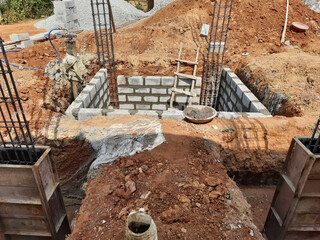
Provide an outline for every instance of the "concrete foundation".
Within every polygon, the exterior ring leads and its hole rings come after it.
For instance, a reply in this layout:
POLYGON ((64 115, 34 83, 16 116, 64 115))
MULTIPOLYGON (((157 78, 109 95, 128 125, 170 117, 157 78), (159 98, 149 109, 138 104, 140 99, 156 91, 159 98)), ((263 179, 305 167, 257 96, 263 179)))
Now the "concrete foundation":
MULTIPOLYGON (((108 70, 102 68, 84 89, 76 99, 65 112, 67 115, 79 120, 84 121, 96 116, 131 115, 146 115, 153 116, 157 118, 181 120, 184 118, 182 111, 188 104, 189 97, 184 95, 176 95, 174 101, 174 110, 168 110, 172 86, 173 88, 174 77, 170 76, 117 76, 118 86, 119 109, 114 109, 110 105, 110 93, 106 75, 108 70)), ((218 107, 219 112, 218 117, 229 119, 240 117, 257 118, 273 117, 270 113, 263 105, 231 70, 227 68, 223 70, 220 89, 218 99, 219 102, 218 107)), ((195 89, 197 96, 193 98, 193 105, 199 104, 201 82, 201 78, 197 78, 195 89)), ((180 79, 178 88, 186 91, 190 91, 190 79, 180 79)))

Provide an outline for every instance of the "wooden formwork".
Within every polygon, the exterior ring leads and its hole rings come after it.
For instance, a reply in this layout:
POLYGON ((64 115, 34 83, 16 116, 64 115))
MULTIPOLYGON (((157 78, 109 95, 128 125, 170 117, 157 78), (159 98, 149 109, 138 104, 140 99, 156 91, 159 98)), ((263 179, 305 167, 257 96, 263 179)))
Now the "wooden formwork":
POLYGON ((53 161, 50 147, 36 147, 36 150, 41 153, 41 156, 33 166, 0 164, 0 240, 60 240, 65 239, 65 235, 70 233, 70 227, 68 221, 55 166, 53 161))
POLYGON ((264 233, 268 240, 320 240, 320 155, 313 154, 305 145, 309 142, 310 138, 304 137, 295 137, 292 141, 286 160, 285 166, 281 175, 281 179, 277 187, 264 228, 264 233))

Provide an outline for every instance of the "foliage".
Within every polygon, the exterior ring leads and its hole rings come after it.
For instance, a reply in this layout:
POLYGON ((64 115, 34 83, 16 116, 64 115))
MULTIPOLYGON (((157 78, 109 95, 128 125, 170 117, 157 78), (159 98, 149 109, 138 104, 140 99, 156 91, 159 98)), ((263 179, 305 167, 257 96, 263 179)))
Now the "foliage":
POLYGON ((20 20, 23 20, 29 18, 34 19, 39 18, 43 16, 49 16, 53 14, 53 5, 51 1, 52 0, 6 0, 5 3, 0 4, 0 11, 1 11, 3 15, 2 14, 1 24, 10 24, 20 20))

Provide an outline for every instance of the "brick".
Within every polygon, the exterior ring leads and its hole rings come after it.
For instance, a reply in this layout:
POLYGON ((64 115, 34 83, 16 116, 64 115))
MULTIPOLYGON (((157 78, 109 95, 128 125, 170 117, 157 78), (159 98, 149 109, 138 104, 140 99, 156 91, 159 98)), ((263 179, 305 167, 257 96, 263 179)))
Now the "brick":
POLYGON ((122 115, 130 115, 129 110, 117 109, 111 112, 109 112, 108 111, 107 116, 122 115))
POLYGON ((200 36, 204 37, 208 36, 209 31, 210 27, 208 24, 202 24, 201 33, 200 31, 200 36))
POLYGON ((81 108, 78 113, 78 120, 83 121, 89 120, 90 119, 96 116, 102 116, 102 109, 85 108, 81 108))
POLYGON ((133 88, 123 87, 119 87, 118 90, 119 93, 133 93, 133 88))
POLYGON ((161 77, 149 76, 150 77, 146 77, 146 84, 144 85, 148 86, 150 85, 152 86, 157 85, 155 86, 160 86, 161 77))
POLYGON ((34 46, 34 41, 32 40, 24 40, 26 41, 22 41, 20 44, 22 48, 26 48, 34 46))
POLYGON ((96 90, 95 85, 87 84, 83 90, 81 91, 87 93, 89 95, 90 99, 91 102, 93 100, 96 93, 96 90))
POLYGON ((29 33, 21 33, 19 34, 12 34, 9 36, 11 41, 15 42, 20 41, 29 40, 30 38, 29 33))
POLYGON ((191 86, 193 80, 185 78, 180 78, 178 82, 178 86, 180 87, 187 86, 191 86))
POLYGON ((135 102, 139 102, 143 99, 142 98, 141 96, 127 96, 128 100, 128 101, 132 102, 130 101, 135 102))
POLYGON ((103 82, 107 80, 107 70, 105 69, 101 69, 96 73, 95 77, 97 77, 101 78, 103 82))
POLYGON ((201 87, 202 78, 201 77, 197 77, 196 82, 195 86, 196 84, 196 87, 201 87))
POLYGON ((169 111, 164 111, 162 114, 162 119, 170 119, 179 120, 183 120, 184 118, 183 112, 178 110, 167 110, 169 111))
POLYGON ((74 117, 73 114, 73 110, 78 110, 83 107, 83 105, 82 101, 73 101, 70 106, 69 106, 65 112, 65 114, 69 116, 74 117))
POLYGON ((145 96, 144 99, 145 102, 158 102, 158 97, 152 96, 145 96))
POLYGON ((122 102, 126 102, 127 101, 126 96, 127 95, 119 95, 119 101, 122 102))
POLYGON ((128 80, 129 85, 143 85, 143 77, 141 76, 132 76, 134 77, 129 77, 128 80))
POLYGON ((156 111, 148 110, 138 110, 136 113, 136 115, 144 115, 153 116, 157 118, 158 118, 159 115, 158 114, 156 111))
POLYGON ((97 93, 100 89, 102 84, 102 79, 98 77, 95 77, 91 79, 90 84, 95 85, 95 86, 97 93))
POLYGON ((90 96, 88 93, 82 92, 81 92, 76 99, 76 100, 84 102, 83 103, 84 108, 86 108, 90 105, 91 101, 90 96))
POLYGON ((135 93, 150 93, 150 88, 137 88, 139 89, 135 89, 135 93))
POLYGON ((161 80, 161 85, 166 86, 173 86, 174 82, 174 77, 162 77, 161 80))
POLYGON ((153 104, 152 107, 153 110, 166 110, 167 109, 167 105, 163 104, 153 104))
POLYGON ((117 77, 117 82, 119 86, 122 85, 126 85, 127 83, 126 77, 123 75, 121 75, 117 77))
POLYGON ((152 88, 152 94, 167 94, 167 89, 163 88, 159 89, 161 88, 157 89, 159 88, 152 88))
POLYGON ((134 105, 135 104, 121 104, 121 102, 119 108, 122 109, 124 109, 131 110, 135 108, 134 105))
POLYGON ((146 104, 136 104, 136 109, 143 110, 147 110, 151 109, 151 106, 146 104))
POLYGON ((160 97, 160 102, 168 102, 170 99, 170 97, 168 96, 164 97, 160 97))
POLYGON ((177 96, 176 98, 176 102, 179 103, 186 104, 188 102, 189 98, 188 96, 177 96))

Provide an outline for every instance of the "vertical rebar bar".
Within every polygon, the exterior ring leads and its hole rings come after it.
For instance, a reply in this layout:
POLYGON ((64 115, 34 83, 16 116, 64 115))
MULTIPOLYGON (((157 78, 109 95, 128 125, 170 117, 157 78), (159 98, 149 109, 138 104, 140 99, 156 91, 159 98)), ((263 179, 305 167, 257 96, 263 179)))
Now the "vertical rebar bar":
POLYGON ((320 116, 319 118, 316 124, 315 123, 315 128, 313 133, 307 146, 307 147, 312 153, 316 154, 320 154, 320 116), (317 135, 318 133, 318 137, 317 135))
POLYGON ((0 80, 0 117, 3 119, 0 122, 0 153, 1 151, 0 163, 31 165, 37 161, 37 155, 32 138, 30 133, 28 120, 27 121, 13 76, 4 47, 3 41, 0 37, 0 51, 1 55, 0 59, 0 70, 2 78, 0 80))
POLYGON ((230 22, 233 3, 233 0, 215 0, 213 10, 213 14, 210 33, 210 37, 207 56, 206 63, 206 67, 204 75, 204 80, 202 86, 201 97, 200 104, 205 105, 216 107, 220 85, 220 82, 225 51, 228 34, 228 30, 230 22))
POLYGON ((114 28, 112 12, 110 0, 91 0, 91 6, 93 19, 93 23, 95 32, 95 36, 97 48, 97 52, 99 61, 99 67, 107 69, 107 80, 109 85, 110 97, 110 102, 113 107, 118 107, 118 89, 116 75, 116 71, 114 55, 113 30, 115 30, 114 28))

